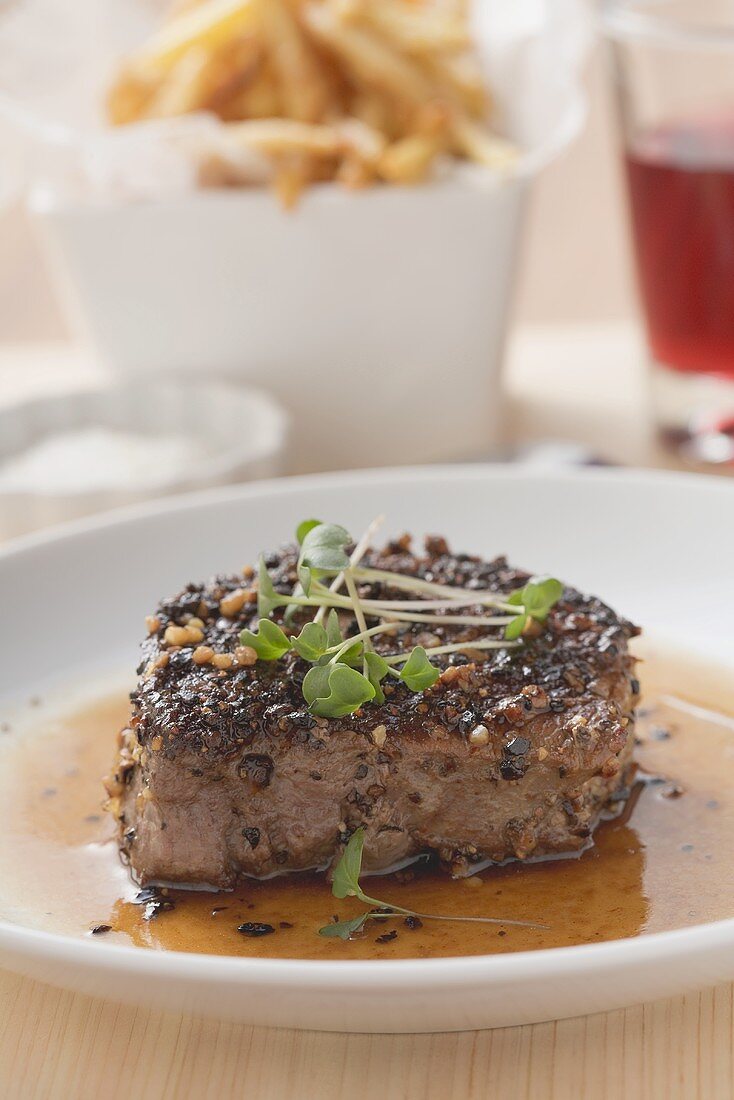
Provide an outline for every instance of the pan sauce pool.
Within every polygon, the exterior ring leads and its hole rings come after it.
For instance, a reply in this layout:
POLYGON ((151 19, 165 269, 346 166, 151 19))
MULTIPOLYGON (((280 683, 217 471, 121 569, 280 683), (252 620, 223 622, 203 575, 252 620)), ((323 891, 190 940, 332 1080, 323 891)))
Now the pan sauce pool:
POLYGON ((246 884, 232 893, 168 892, 160 907, 140 898, 118 858, 113 822, 103 813, 100 777, 109 768, 116 730, 126 722, 128 705, 125 693, 100 699, 70 714, 46 714, 42 706, 33 725, 20 732, 0 731, 0 796, 4 810, 4 833, 0 853, 0 917, 25 926, 77 936, 94 934, 92 938, 153 948, 246 956, 365 959, 490 954, 597 942, 692 925, 734 916, 734 686, 729 673, 651 650, 642 670, 644 704, 638 723, 637 771, 626 806, 597 830, 594 846, 578 858, 512 865, 485 871, 469 880, 453 881, 434 868, 412 867, 407 874, 369 879, 370 894, 418 911, 542 921, 547 930, 497 925, 424 922, 422 927, 409 928, 402 919, 368 924, 366 932, 351 942, 320 938, 316 930, 337 913, 342 920, 364 910, 360 902, 334 900, 323 876, 303 875, 246 884), (254 937, 236 931, 242 923, 271 925, 273 933, 254 937), (377 942, 394 929, 396 938, 377 942))

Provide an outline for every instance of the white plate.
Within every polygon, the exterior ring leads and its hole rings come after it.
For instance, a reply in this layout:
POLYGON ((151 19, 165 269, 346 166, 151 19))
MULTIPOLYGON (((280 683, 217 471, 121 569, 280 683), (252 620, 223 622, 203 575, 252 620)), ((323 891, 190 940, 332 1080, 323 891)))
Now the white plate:
MULTIPOLYGON (((608 471, 546 475, 496 467, 457 467, 357 473, 268 483, 173 500, 17 543, 0 554, 0 600, 4 626, 3 702, 114 668, 134 667, 142 617, 157 598, 191 579, 243 565, 263 547, 284 541, 301 518, 312 515, 338 520, 357 532, 380 511, 388 515, 388 532, 445 532, 455 547, 491 555, 502 551, 529 568, 550 571, 602 596, 653 633, 722 663, 734 664, 732 549, 734 545, 734 494, 730 483, 688 476, 608 471), (63 634, 44 625, 64 624, 63 634)), ((0 964, 72 990, 174 1010, 195 1011, 263 1025, 346 1031, 442 1031, 518 1024, 611 1009, 734 978, 734 919, 704 926, 604 944, 511 955, 429 960, 366 962, 269 961, 157 952, 53 935, 0 922, 0 964)))

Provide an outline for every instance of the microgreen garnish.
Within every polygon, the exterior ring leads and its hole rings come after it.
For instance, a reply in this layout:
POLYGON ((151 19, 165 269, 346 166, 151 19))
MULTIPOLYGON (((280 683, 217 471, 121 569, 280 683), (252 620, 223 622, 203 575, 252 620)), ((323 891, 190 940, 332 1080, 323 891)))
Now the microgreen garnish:
POLYGON ((342 899, 348 896, 354 896, 369 904, 383 905, 382 903, 366 896, 362 891, 359 882, 363 853, 365 831, 362 827, 353 833, 348 842, 341 858, 335 868, 332 883, 332 892, 334 897, 342 899))
POLYGON ((346 941, 350 939, 354 933, 361 931, 367 921, 377 914, 367 911, 357 917, 350 920, 333 922, 319 929, 319 935, 323 937, 335 938, 339 938, 346 941))
POLYGON ((303 693, 312 713, 321 717, 342 717, 353 713, 375 697, 375 690, 369 680, 356 670, 343 663, 318 665, 311 669, 304 679, 303 686, 303 693))
POLYGON ((304 660, 314 663, 321 659, 329 645, 327 633, 321 623, 307 622, 298 636, 291 639, 293 648, 304 660))
POLYGON ((313 579, 322 576, 333 576, 349 567, 349 558, 344 549, 352 541, 350 535, 343 527, 334 524, 318 523, 308 520, 300 525, 298 531, 303 533, 297 567, 298 579, 306 595, 309 595, 313 579))
POLYGON ((261 660, 272 661, 280 659, 292 648, 292 640, 281 629, 278 625, 268 618, 260 618, 258 625, 258 629, 256 633, 246 629, 241 632, 240 637, 241 643, 254 649, 261 660))
POLYGON ((505 628, 504 636, 508 640, 514 640, 522 636, 530 620, 540 623, 545 622, 551 609, 562 596, 563 588, 560 582, 554 578, 546 576, 542 577, 532 577, 523 587, 516 590, 510 595, 507 601, 509 605, 518 607, 520 611, 505 628))
POLYGON ((282 605, 282 596, 275 589, 273 585, 265 563, 264 557, 261 555, 259 559, 258 578, 258 613, 261 618, 267 618, 276 609, 282 605))
POLYGON ((314 704, 319 700, 326 698, 329 694, 329 679, 334 666, 319 664, 310 669, 304 678, 302 689, 303 697, 310 706, 314 704))
POLYGON ((431 664, 423 647, 417 645, 412 651, 407 661, 400 672, 400 678, 413 692, 420 692, 433 685, 440 676, 440 670, 431 664))
POLYGON ((343 640, 343 637, 339 625, 338 614, 333 608, 329 613, 327 620, 326 630, 327 636, 328 646, 332 647, 340 645, 343 640))
POLYGON ((301 522, 296 529, 296 538, 299 545, 301 545, 308 534, 312 529, 320 525, 323 521, 316 519, 308 519, 301 522))
POLYGON ((388 676, 417 693, 427 690, 439 679, 440 671, 430 658, 468 650, 500 650, 521 647, 531 622, 536 633, 563 592, 560 582, 550 577, 532 577, 522 588, 510 594, 455 587, 416 577, 360 565, 379 520, 373 523, 348 556, 351 536, 343 526, 308 518, 297 526, 296 537, 300 547, 296 570, 299 583, 290 594, 277 591, 261 556, 258 577, 258 611, 260 618, 257 631, 243 630, 240 640, 255 649, 260 660, 275 661, 292 651, 313 666, 303 680, 303 694, 312 714, 332 719, 352 714, 368 702, 385 703, 383 683, 388 676), (422 625, 430 622, 445 626, 484 627, 487 633, 474 638, 425 648, 418 646, 393 653, 376 653, 372 642, 376 635, 394 633, 404 624, 422 625), (414 598, 384 599, 364 595, 364 585, 384 585, 414 598), (290 637, 269 617, 280 607, 294 635, 290 637), (316 616, 296 633, 296 616, 314 609, 316 616), (339 615, 350 624, 344 636, 339 615), (451 614, 467 607, 468 613, 451 614), (488 615, 486 609, 503 612, 488 615))
POLYGON ((378 654, 374 652, 366 652, 364 655, 364 675, 369 681, 375 691, 374 700, 376 703, 381 704, 385 702, 385 697, 381 686, 382 680, 389 674, 389 666, 385 660, 378 654))
POLYGON ((320 936, 347 940, 363 928, 367 921, 409 916, 418 917, 423 920, 437 920, 508 925, 541 929, 547 926, 531 922, 484 917, 448 916, 421 913, 373 898, 363 891, 360 881, 365 835, 365 829, 361 826, 352 834, 334 871, 332 885, 332 895, 337 898, 355 897, 372 908, 357 917, 328 924, 318 930, 320 936))

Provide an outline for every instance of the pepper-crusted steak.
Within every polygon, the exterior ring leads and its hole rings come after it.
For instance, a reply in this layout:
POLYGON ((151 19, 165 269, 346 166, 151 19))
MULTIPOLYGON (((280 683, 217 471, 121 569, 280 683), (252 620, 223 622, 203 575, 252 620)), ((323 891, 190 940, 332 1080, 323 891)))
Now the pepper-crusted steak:
MULTIPOLYGON (((386 869, 423 852, 435 852, 454 873, 465 873, 481 862, 576 851, 585 846, 604 806, 622 782, 632 749, 635 706, 639 690, 626 644, 639 631, 597 599, 566 588, 540 635, 516 650, 471 651, 471 645, 487 628, 412 624, 397 638, 377 638, 375 647, 385 651, 466 639, 467 651, 435 659, 443 671, 435 686, 418 695, 390 681, 385 705, 366 704, 359 713, 340 719, 313 718, 302 699, 301 682, 309 666, 292 654, 277 662, 252 662, 253 652, 239 649, 239 631, 257 620, 252 574, 221 576, 164 601, 150 621, 129 728, 121 733, 118 766, 109 783, 112 807, 119 816, 123 848, 140 883, 176 883, 227 888, 244 876, 263 877, 290 870, 328 867, 356 827, 365 825, 365 869, 386 869)), ((500 558, 491 562, 449 553, 443 539, 428 539, 425 556, 414 556, 406 538, 365 559, 369 565, 457 586, 510 592, 529 578, 500 558)), ((293 590, 296 552, 291 547, 266 559, 277 590, 293 590)), ((384 585, 372 585, 369 596, 402 598, 384 585)))

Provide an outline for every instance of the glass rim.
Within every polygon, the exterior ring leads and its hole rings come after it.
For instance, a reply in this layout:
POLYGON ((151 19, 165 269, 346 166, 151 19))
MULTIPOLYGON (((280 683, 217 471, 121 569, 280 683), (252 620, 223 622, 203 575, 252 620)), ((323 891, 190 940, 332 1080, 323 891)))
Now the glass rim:
POLYGON ((603 0, 600 16, 601 25, 606 35, 615 40, 646 42, 653 45, 687 49, 734 50, 734 22, 727 24, 706 23, 696 18, 675 17, 665 13, 666 3, 654 4, 647 0, 603 0))

